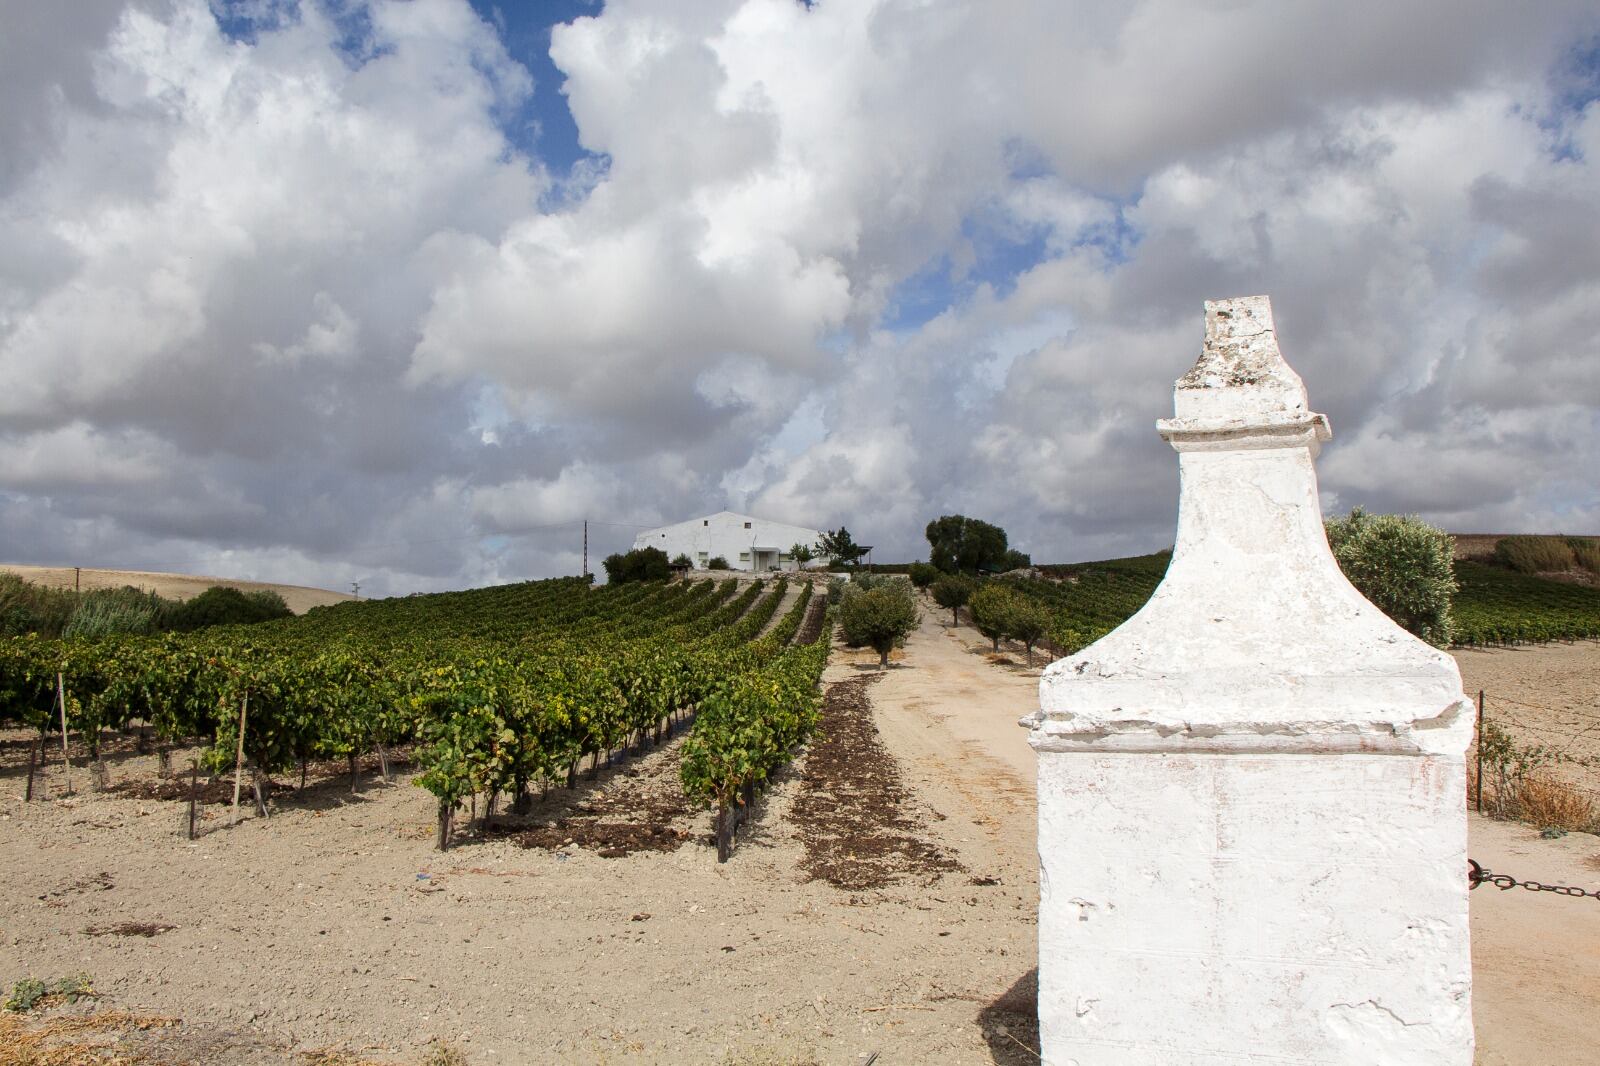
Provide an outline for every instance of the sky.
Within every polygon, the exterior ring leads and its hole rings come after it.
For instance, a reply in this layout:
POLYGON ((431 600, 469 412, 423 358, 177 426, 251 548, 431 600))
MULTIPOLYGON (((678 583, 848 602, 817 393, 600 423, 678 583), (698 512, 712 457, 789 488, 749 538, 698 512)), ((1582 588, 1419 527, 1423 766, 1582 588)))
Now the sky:
POLYGON ((1176 513, 1177 459, 1153 428, 1201 347, 1203 299, 1270 294, 1282 349, 1335 431, 1318 464, 1325 510, 1409 511, 1455 532, 1600 532, 1600 13, 1590 0, 1392 0, 1351 18, 1344 2, 784 0, 299 0, 0 0, 0 561, 190 572, 399 594, 579 573, 586 517, 591 568, 643 528, 728 508, 822 529, 844 525, 882 561, 926 558, 925 524, 955 511, 999 523, 1037 562, 1107 558, 1170 546, 1176 513))

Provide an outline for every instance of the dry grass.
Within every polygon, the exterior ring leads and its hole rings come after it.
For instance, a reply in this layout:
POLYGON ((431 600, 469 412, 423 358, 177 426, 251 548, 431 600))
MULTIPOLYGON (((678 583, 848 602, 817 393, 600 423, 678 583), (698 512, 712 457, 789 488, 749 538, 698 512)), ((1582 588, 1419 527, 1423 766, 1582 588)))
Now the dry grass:
MULTIPOLYGON (((1541 828, 1555 828, 1570 832, 1600 833, 1600 806, 1590 794, 1549 773, 1531 773, 1518 780, 1509 780, 1503 785, 1504 795, 1498 792, 1491 778, 1484 796, 1484 812, 1493 816, 1522 822, 1541 828)), ((1468 806, 1473 807, 1476 788, 1475 769, 1468 765, 1468 806)))
POLYGON ((1524 778, 1514 796, 1508 797, 1508 811, 1517 819, 1542 828, 1549 827, 1578 832, 1593 832, 1600 829, 1600 809, 1591 797, 1563 781, 1549 775, 1535 773, 1524 778))
POLYGON ((0 1066, 136 1066, 145 1061, 144 1056, 119 1049, 120 1039, 131 1032, 174 1027, 182 1023, 178 1019, 118 1011, 105 1011, 86 1016, 65 1017, 46 1021, 25 1021, 21 1016, 8 1013, 0 1014, 0 1066))

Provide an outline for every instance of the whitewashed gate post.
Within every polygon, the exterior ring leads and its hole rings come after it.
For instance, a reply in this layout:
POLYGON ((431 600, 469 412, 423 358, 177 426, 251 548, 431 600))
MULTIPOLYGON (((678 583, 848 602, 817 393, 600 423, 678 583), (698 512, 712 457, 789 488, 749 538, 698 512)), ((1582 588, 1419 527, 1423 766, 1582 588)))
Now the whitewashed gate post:
POLYGON ((1346 582, 1325 541, 1313 460, 1330 433, 1326 418, 1310 412, 1303 384, 1279 353, 1267 297, 1207 302, 1204 354, 1175 387, 1175 416, 1157 427, 1179 453, 1181 490, 1177 540, 1169 570, 1150 602, 1124 625, 1086 650, 1053 664, 1041 678, 1040 712, 1023 720, 1039 758, 1040 937, 1039 1006, 1043 1061, 1054 1066, 1208 1063, 1470 1064, 1472 1060, 1464 763, 1473 724, 1454 660, 1399 628, 1346 582))

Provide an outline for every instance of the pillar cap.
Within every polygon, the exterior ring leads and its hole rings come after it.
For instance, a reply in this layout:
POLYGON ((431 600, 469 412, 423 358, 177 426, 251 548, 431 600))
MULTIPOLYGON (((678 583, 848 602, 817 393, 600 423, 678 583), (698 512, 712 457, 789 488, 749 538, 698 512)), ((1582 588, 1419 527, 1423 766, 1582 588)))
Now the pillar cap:
POLYGON ((1386 752, 1462 751, 1471 725, 1455 660, 1404 631, 1351 586, 1328 549, 1312 459, 1330 433, 1326 419, 1310 410, 1304 384, 1279 351, 1269 298, 1254 296, 1205 303, 1205 343, 1196 364, 1174 384, 1174 418, 1160 421, 1157 430, 1179 450, 1182 481, 1177 540, 1168 572, 1149 602, 1123 625, 1085 650, 1052 664, 1041 677, 1041 711, 1023 720, 1037 749, 1050 751, 1386 752))

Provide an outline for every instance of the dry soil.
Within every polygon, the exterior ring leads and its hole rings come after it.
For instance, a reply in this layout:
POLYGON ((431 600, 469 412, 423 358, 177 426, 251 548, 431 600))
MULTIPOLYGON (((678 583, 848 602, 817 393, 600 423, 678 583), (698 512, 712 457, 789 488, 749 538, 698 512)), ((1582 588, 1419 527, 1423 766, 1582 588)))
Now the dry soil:
MULTIPOLYGON (((759 801, 729 864, 716 864, 708 815, 673 796, 675 740, 552 794, 523 816, 436 853, 432 799, 405 779, 384 787, 368 765, 356 796, 339 766, 315 767, 306 793, 279 797, 272 818, 232 817, 219 781, 195 843, 183 839, 184 801, 89 793, 81 765, 68 799, 57 754, 45 782, 52 800, 23 804, 24 737, 11 733, 0 762, 0 983, 87 971, 103 999, 52 1013, 123 1010, 182 1021, 132 1035, 124 1047, 166 1050, 167 1062, 302 1063, 304 1049, 341 1048, 377 1062, 417 1062, 432 1041, 455 1042, 472 1063, 866 1063, 1034 1063, 1033 991, 1037 897, 1032 753, 1015 719, 1035 706, 1038 673, 1012 648, 998 664, 973 629, 950 629, 946 612, 933 609, 881 679, 874 655, 838 650, 827 672, 831 717, 823 739, 759 801), (665 831, 635 841, 641 812, 665 831)), ((1600 1062, 1592 1021, 1600 1004, 1600 904, 1551 894, 1481 889, 1471 894, 1480 1063, 1497 1065, 1600 1062)), ((1600 644, 1463 654, 1469 686, 1512 692, 1531 705, 1555 709, 1593 689, 1563 687, 1600 672, 1600 644)), ((1529 828, 1474 819, 1471 851, 1484 866, 1523 877, 1600 889, 1600 839, 1584 835, 1546 841, 1529 828)), ((123 740, 110 765, 112 782, 154 780, 154 761, 123 740)))

